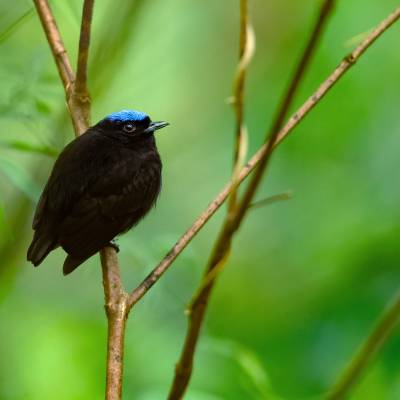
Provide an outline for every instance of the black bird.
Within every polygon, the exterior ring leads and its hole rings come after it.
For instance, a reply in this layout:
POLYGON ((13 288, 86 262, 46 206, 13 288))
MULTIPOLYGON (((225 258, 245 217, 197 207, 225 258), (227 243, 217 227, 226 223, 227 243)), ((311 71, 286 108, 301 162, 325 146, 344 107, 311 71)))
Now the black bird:
POLYGON ((144 217, 155 203, 161 188, 161 173, 162 165, 153 133, 157 130, 167 126, 167 122, 152 122, 147 114, 131 110, 123 110, 110 115, 96 124, 66 146, 57 159, 37 206, 33 222, 34 236, 27 254, 27 259, 37 266, 42 262, 49 252, 60 246, 68 253, 63 266, 64 275, 69 274, 86 260, 108 244, 119 234, 128 230, 144 217))

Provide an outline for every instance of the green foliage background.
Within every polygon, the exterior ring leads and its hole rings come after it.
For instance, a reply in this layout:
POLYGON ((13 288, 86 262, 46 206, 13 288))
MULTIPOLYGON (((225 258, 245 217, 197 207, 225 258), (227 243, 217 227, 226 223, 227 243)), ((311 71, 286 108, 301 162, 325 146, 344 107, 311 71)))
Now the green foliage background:
MULTIPOLYGON (((399 286, 400 187, 398 183, 400 136, 399 110, 400 28, 391 28, 278 150, 258 198, 289 189, 295 193, 292 200, 250 212, 234 243, 232 255, 214 293, 197 356, 194 376, 187 399, 316 399, 329 387, 373 325, 380 312, 399 286)), ((32 3, 27 0, 0 0, 0 400, 95 399, 103 398, 106 330, 99 263, 96 257, 65 279, 60 272, 64 253, 58 249, 36 270, 24 260, 31 235, 30 223, 36 201, 56 155, 73 136, 59 79, 32 3)), ((229 178, 232 155, 234 117, 226 100, 231 94, 238 49, 238 0, 96 1, 89 74, 93 100, 93 122, 122 107, 145 110, 155 119, 166 119, 172 125, 157 138, 164 165, 164 188, 156 209, 133 231, 119 239, 124 282, 131 288, 147 274, 229 178)), ((165 398, 181 346, 186 322, 184 309, 199 280, 222 217, 221 211, 193 242, 164 277, 136 308, 129 319, 126 343, 125 399, 149 400, 165 398)), ((246 110, 251 152, 259 147, 278 100, 304 44, 318 6, 317 0, 253 0, 251 6, 257 39, 257 51, 249 71, 246 110)), ((369 2, 340 0, 295 104, 299 105, 368 31, 399 4, 394 0, 369 2)), ((354 400, 400 399, 400 338, 397 330, 352 396, 354 400)), ((51 2, 71 58, 75 59, 82 1, 57 1, 51 2)))

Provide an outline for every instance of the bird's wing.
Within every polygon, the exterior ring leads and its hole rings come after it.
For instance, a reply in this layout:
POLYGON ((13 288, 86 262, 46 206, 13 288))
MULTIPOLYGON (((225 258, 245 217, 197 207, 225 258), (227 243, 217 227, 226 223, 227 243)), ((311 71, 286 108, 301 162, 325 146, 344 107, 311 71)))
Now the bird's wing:
POLYGON ((130 160, 130 174, 116 174, 110 177, 110 171, 118 165, 123 163, 123 156, 119 153, 119 149, 114 150, 109 139, 98 133, 89 131, 68 144, 57 159, 45 188, 40 198, 34 217, 33 228, 38 229, 40 225, 47 224, 51 221, 58 225, 71 211, 80 200, 85 197, 89 189, 102 185, 104 191, 111 193, 118 187, 122 187, 125 181, 131 178, 131 174, 138 169, 140 160, 135 164, 135 160, 130 160))
POLYGON ((94 139, 93 135, 86 133, 68 144, 59 156, 54 165, 51 174, 45 187, 40 197, 35 213, 32 226, 35 231, 45 224, 53 223, 58 224, 60 219, 68 210, 76 200, 81 195, 88 183, 86 177, 82 174, 81 162, 80 158, 87 158, 93 151, 94 139))
POLYGON ((79 258, 89 257, 106 245, 118 234, 127 230, 139 221, 153 203, 158 194, 160 183, 159 170, 148 168, 142 171, 142 160, 122 155, 114 160, 102 174, 95 179, 91 180, 91 184, 86 188, 83 194, 75 203, 66 216, 59 228, 59 237, 60 243, 67 252, 79 258))
POLYGON ((138 221, 144 213, 143 206, 143 199, 146 194, 146 190, 140 190, 138 187, 126 193, 112 194, 112 193, 93 196, 89 193, 79 199, 63 222, 59 228, 59 239, 62 246, 68 253, 73 255, 78 258, 88 258, 110 242, 118 234, 128 229, 138 221))

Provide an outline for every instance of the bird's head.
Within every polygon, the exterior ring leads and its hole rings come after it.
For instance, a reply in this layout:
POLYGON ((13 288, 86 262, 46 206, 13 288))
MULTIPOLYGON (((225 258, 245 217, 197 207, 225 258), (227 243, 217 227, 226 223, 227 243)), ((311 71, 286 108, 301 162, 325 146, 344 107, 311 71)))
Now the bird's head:
POLYGON ((98 123, 96 127, 107 133, 115 134, 119 134, 125 137, 143 139, 151 137, 156 130, 166 127, 169 123, 162 121, 152 122, 149 116, 142 112, 134 110, 122 110, 117 112, 116 112, 109 115, 98 123))

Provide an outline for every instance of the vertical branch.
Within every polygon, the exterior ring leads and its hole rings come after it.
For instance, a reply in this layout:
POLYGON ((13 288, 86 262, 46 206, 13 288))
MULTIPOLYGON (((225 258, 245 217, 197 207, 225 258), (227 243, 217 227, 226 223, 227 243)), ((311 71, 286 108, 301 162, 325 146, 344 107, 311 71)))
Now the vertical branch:
MULTIPOLYGON (((175 375, 168 399, 181 399, 187 387, 192 373, 194 353, 205 314, 208 299, 212 291, 217 273, 223 268, 230 245, 230 240, 223 243, 221 248, 217 245, 214 249, 208 264, 200 287, 193 297, 187 310, 188 320, 188 328, 180 358, 175 368, 175 375)), ((235 111, 236 121, 235 135, 234 164, 232 178, 232 185, 227 217, 227 222, 234 215, 239 181, 239 175, 245 160, 247 148, 247 135, 244 124, 244 90, 246 71, 255 49, 255 37, 249 21, 248 0, 240 0, 240 24, 239 47, 239 60, 236 75, 234 81, 234 90, 233 103, 235 111)))
POLYGON ((82 13, 82 19, 79 46, 77 70, 74 91, 74 100, 79 108, 82 110, 84 121, 88 127, 90 124, 90 98, 87 83, 87 70, 89 51, 92 18, 93 12, 94 0, 85 0, 84 3, 82 13))
POLYGON ((127 301, 127 295, 122 286, 118 261, 115 250, 111 247, 107 247, 100 252, 101 259, 105 300, 105 308, 108 321, 107 361, 106 388, 106 400, 117 400, 121 399, 122 393, 123 367, 124 353, 124 340, 126 319, 128 315, 127 301))
MULTIPOLYGON (((175 374, 168 400, 181 399, 188 385, 191 376, 195 351, 208 302, 218 275, 228 258, 233 236, 241 223, 262 176, 255 183, 250 182, 250 195, 245 193, 244 199, 236 210, 232 204, 213 249, 205 270, 204 278, 194 296, 188 309, 189 321, 183 348, 178 362, 176 366, 175 374)), ((258 170, 265 168, 275 147, 275 143, 281 128, 282 122, 285 117, 299 86, 315 48, 325 22, 335 0, 325 0, 322 6, 316 23, 288 89, 285 94, 272 129, 272 135, 266 145, 265 152, 261 158, 258 170)), ((239 111, 238 117, 242 122, 242 115, 239 111)), ((236 184, 233 180, 233 191, 236 184)))
POLYGON ((248 4, 247 0, 240 0, 240 25, 239 48, 239 60, 234 81, 233 107, 234 106, 236 120, 235 135, 234 160, 232 179, 233 184, 228 209, 231 216, 236 206, 237 199, 238 177, 245 161, 247 150, 247 132, 244 123, 244 95, 246 72, 255 50, 255 37, 253 29, 249 21, 248 4))
POLYGON ((246 73, 246 69, 242 61, 244 58, 247 45, 248 23, 248 5, 247 0, 240 0, 240 27, 239 50, 239 63, 234 84, 234 94, 233 101, 236 117, 236 138, 234 152, 234 165, 236 165, 239 155, 239 151, 241 140, 240 141, 241 133, 241 129, 243 122, 243 116, 244 112, 243 108, 244 90, 246 73))
POLYGON ((317 45, 327 21, 334 7, 336 0, 324 0, 317 19, 308 41, 291 79, 287 89, 283 96, 282 100, 275 118, 270 130, 266 136, 267 147, 264 155, 261 159, 259 165, 256 169, 249 183, 248 187, 238 208, 235 225, 238 228, 252 200, 259 185, 270 158, 274 150, 274 146, 280 130, 288 113, 303 77, 315 51, 317 45))
POLYGON ((398 292, 381 316, 375 327, 363 344, 350 363, 326 397, 326 400, 339 400, 348 398, 350 392, 367 368, 373 358, 383 345, 399 322, 400 312, 400 292, 398 292))
MULTIPOLYGON (((76 79, 69 59, 51 9, 47 0, 34 0, 35 5, 53 55, 65 92, 68 106, 76 136, 80 135, 88 129, 90 122, 90 98, 87 83, 87 69, 90 39, 91 24, 93 11, 94 0, 85 0, 83 6, 77 70, 77 75, 76 79)), ((105 248, 100 252, 103 275, 103 280, 105 299, 105 305, 108 323, 107 369, 106 388, 106 400, 121 400, 123 369, 123 358, 125 323, 128 314, 127 303, 127 295, 122 287, 118 262, 115 249, 111 248, 105 248)))

